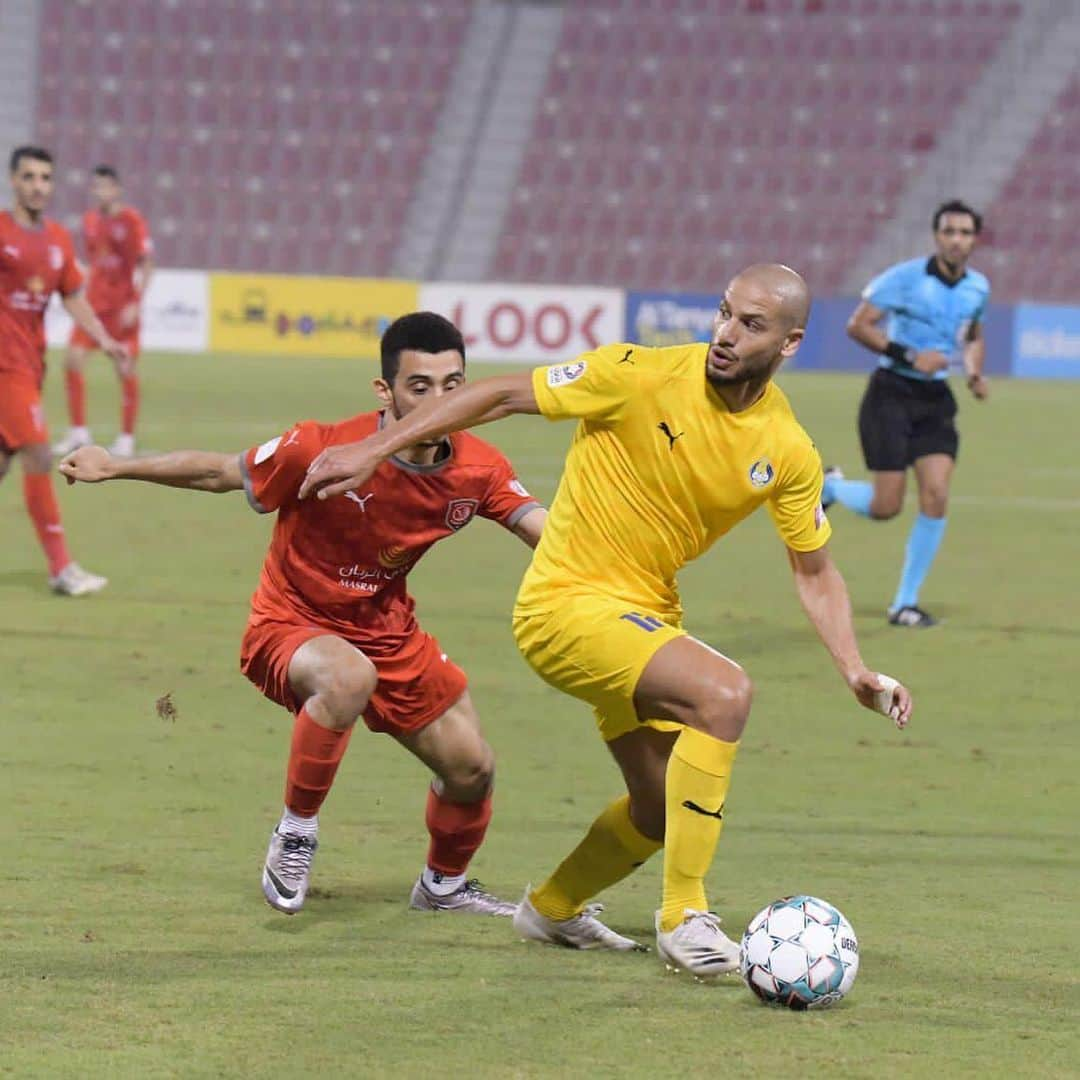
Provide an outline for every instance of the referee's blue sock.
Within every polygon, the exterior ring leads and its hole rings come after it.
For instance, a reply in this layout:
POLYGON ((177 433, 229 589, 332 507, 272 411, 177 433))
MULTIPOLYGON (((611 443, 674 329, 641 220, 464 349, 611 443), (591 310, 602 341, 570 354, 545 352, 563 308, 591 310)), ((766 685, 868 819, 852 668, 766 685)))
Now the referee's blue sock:
POLYGON ((919 513, 909 535, 901 579, 891 610, 917 605, 921 587, 931 568, 944 534, 946 526, 946 518, 932 518, 919 513))
POLYGON ((827 504, 832 503, 839 503, 861 516, 869 516, 871 503, 873 498, 873 485, 866 481, 856 481, 826 475, 823 488, 822 501, 827 504))

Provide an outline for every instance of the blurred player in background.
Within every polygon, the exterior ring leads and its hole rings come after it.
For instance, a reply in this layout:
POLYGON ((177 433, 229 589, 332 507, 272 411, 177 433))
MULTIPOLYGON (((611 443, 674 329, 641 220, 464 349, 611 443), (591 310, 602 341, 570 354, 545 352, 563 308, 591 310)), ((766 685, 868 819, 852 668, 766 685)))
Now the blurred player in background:
POLYGON ((362 491, 324 502, 297 499, 306 468, 324 447, 393 427, 424 399, 457 392, 464 380, 465 346, 460 332, 441 316, 420 311, 396 320, 382 338, 382 377, 374 385, 386 407, 331 426, 306 421, 240 456, 190 451, 124 461, 97 447, 80 448, 59 465, 69 482, 132 479, 217 493, 243 489, 255 511, 278 515, 242 648, 241 669, 262 692, 295 715, 282 818, 273 831, 263 873, 263 893, 273 907, 291 914, 303 906, 317 842, 319 810, 328 793, 359 715, 370 729, 390 734, 436 774, 428 795, 426 819, 431 839, 428 860, 411 893, 412 908, 510 916, 517 906, 499 900, 465 877, 469 862, 482 841, 490 819, 494 755, 482 735, 464 674, 417 624, 405 576, 433 543, 460 530, 477 514, 497 521, 535 548, 547 513, 519 484, 508 461, 496 449, 469 434, 415 442, 385 462, 362 491))
POLYGON ((109 335, 80 291, 84 279, 77 265, 70 233, 59 224, 43 216, 54 186, 52 157, 45 149, 22 145, 11 153, 9 168, 14 201, 13 210, 0 211, 0 479, 18 454, 22 462, 24 499, 48 563, 50 586, 59 594, 72 596, 97 592, 108 584, 105 578, 87 572, 70 558, 51 476, 52 461, 41 398, 45 367, 44 315, 53 291, 60 293, 65 308, 85 333, 120 365, 126 362, 125 348, 109 335))
POLYGON ((545 531, 520 589, 514 615, 514 635, 527 662, 546 682, 593 705, 600 732, 623 774, 628 793, 604 809, 580 844, 539 888, 527 891, 513 923, 522 937, 578 948, 640 949, 640 945, 603 925, 589 900, 664 849, 662 905, 656 913, 656 948, 669 966, 707 977, 736 969, 740 951, 710 912, 703 883, 719 841, 731 771, 751 705, 752 684, 741 666, 685 632, 675 574, 753 511, 765 506, 783 540, 803 607, 852 693, 862 705, 889 713, 900 727, 906 724, 912 703, 905 688, 884 683, 863 662, 857 647, 846 586, 825 547, 831 531, 820 505, 822 467, 816 450, 771 377, 800 346, 810 299, 802 277, 785 266, 759 264, 740 273, 725 290, 710 343, 654 349, 625 344, 600 348, 572 362, 482 381, 419 408, 401 423, 354 446, 327 450, 315 463, 300 493, 332 498, 367 478, 404 445, 519 412, 579 421, 545 531))
MULTIPOLYGON (((91 195, 96 206, 83 215, 83 237, 89 266, 88 301, 110 334, 125 345, 130 362, 116 366, 121 385, 121 429, 109 451, 115 456, 128 457, 134 453, 136 423, 139 404, 139 380, 135 364, 140 352, 140 309, 153 273, 152 242, 145 220, 137 210, 122 203, 122 190, 116 169, 104 163, 92 170, 91 195)), ((70 429, 64 439, 53 448, 59 456, 92 442, 86 419, 85 365, 88 357, 97 347, 96 341, 78 324, 73 328, 65 361, 65 376, 70 429)))
POLYGON ((920 593, 945 533, 948 492, 959 444, 954 419, 958 407, 947 381, 950 365, 961 361, 969 390, 980 401, 989 395, 984 373, 985 347, 982 324, 991 291, 987 277, 967 265, 981 228, 981 215, 959 200, 940 205, 931 220, 936 250, 933 255, 896 264, 870 282, 848 324, 848 335, 880 358, 859 409, 859 430, 866 467, 873 474, 872 482, 848 480, 838 468, 826 471, 823 501, 826 508, 836 501, 863 516, 882 521, 895 517, 902 509, 908 467, 914 468, 920 509, 909 537, 900 582, 887 615, 890 623, 900 627, 928 628, 938 621, 919 606, 920 593))

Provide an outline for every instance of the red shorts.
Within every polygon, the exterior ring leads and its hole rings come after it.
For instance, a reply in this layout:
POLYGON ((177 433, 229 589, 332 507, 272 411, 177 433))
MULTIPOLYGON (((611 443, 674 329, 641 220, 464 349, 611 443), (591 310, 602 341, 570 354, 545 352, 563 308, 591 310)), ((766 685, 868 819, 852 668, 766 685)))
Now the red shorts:
POLYGON ((49 438, 45 420, 39 385, 33 376, 0 372, 0 447, 12 453, 30 445, 48 443, 49 438))
MULTIPOLYGON (((345 640, 364 653, 376 667, 378 682, 363 715, 368 729, 393 735, 416 732, 431 723, 448 710, 468 688, 465 673, 442 652, 436 639, 418 628, 395 653, 386 657, 375 656, 366 651, 362 639, 345 640)), ((322 636, 342 636, 311 625, 261 620, 248 623, 241 646, 241 671, 267 697, 295 714, 300 707, 289 686, 288 670, 293 654, 306 641, 322 636)))
MULTIPOLYGON (((109 334, 116 340, 126 346, 129 354, 133 360, 138 358, 140 351, 140 325, 137 321, 133 326, 121 326, 119 318, 120 312, 98 313, 98 317, 109 334)), ((70 336, 69 345, 90 351, 96 351, 99 347, 97 343, 81 326, 75 325, 70 336)))

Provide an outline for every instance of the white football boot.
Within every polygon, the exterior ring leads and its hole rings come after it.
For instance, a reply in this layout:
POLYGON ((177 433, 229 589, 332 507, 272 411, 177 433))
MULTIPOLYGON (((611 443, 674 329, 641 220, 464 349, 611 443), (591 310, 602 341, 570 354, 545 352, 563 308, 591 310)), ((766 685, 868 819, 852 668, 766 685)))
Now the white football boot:
POLYGON ((57 575, 49 578, 49 586, 56 594, 73 597, 92 594, 102 591, 107 585, 109 581, 105 577, 93 574, 85 570, 73 560, 67 564, 57 575))
POLYGON ((319 842, 314 836, 305 836, 292 832, 280 833, 276 827, 272 833, 262 875, 262 885, 265 898, 272 907, 287 914, 294 914, 303 907, 308 889, 312 861, 319 842))
POLYGON ((522 938, 577 949, 607 948, 617 951, 648 951, 647 947, 610 929, 596 917, 603 909, 603 904, 589 904, 577 915, 565 920, 552 920, 539 913, 530 901, 528 888, 524 896, 513 917, 513 927, 522 938))
POLYGON ((89 430, 85 427, 71 427, 63 439, 52 445, 52 453, 58 457, 63 457, 82 447, 92 445, 92 437, 89 430))
POLYGON ((422 876, 417 879, 410 896, 409 908, 413 910, 453 912, 457 913, 507 917, 515 915, 517 904, 503 900, 484 890, 476 879, 469 879, 452 893, 445 895, 434 894, 425 886, 422 876))
POLYGON ((122 458, 130 458, 134 456, 135 452, 135 442, 134 435, 130 434, 120 433, 109 447, 108 451, 113 457, 122 458))
POLYGON ((710 978, 737 970, 740 958, 740 946, 721 931, 719 917, 713 913, 686 909, 684 921, 671 932, 663 932, 660 928, 661 911, 656 912, 657 951, 670 971, 686 971, 699 978, 710 978))

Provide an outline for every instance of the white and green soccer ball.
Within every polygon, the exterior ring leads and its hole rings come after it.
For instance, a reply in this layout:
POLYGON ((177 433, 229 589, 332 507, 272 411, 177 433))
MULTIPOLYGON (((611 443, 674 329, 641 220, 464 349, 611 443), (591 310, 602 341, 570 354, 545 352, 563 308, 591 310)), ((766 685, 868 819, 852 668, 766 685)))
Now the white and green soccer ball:
POLYGON ((828 903, 812 896, 798 895, 777 900, 762 910, 750 921, 741 943, 740 972, 750 989, 764 1002, 784 1005, 795 1010, 822 1008, 835 1004, 849 992, 857 974, 859 964, 858 943, 851 925, 837 909, 828 903))

